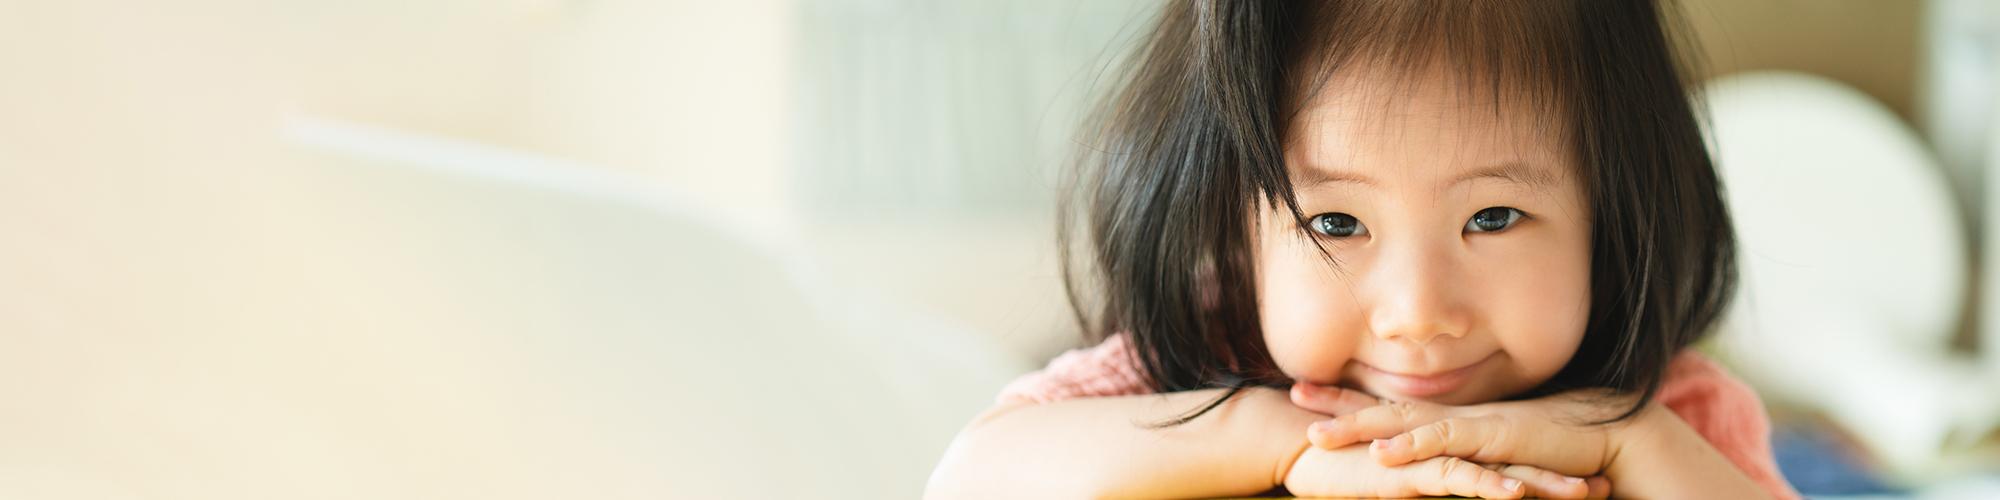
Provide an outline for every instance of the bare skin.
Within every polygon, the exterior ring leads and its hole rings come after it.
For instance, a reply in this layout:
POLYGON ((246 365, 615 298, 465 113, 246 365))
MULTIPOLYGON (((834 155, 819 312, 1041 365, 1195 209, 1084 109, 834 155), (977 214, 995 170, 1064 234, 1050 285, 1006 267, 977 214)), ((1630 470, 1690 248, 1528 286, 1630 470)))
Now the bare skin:
POLYGON ((1310 425, 1308 435, 1316 448, 1335 450, 1365 444, 1379 465, 1392 466, 1449 456, 1477 462, 1527 464, 1570 475, 1603 474, 1622 496, 1642 498, 1765 498, 1769 495, 1678 416, 1657 403, 1651 403, 1630 419, 1599 425, 1631 403, 1631 398, 1590 391, 1575 391, 1527 401, 1500 402, 1466 406, 1450 406, 1416 402, 1383 402, 1354 390, 1299 384, 1293 391, 1295 404, 1340 416, 1310 425))
POLYGON ((1257 495, 1285 485, 1292 494, 1312 496, 1373 496, 1394 497, 1452 495, 1516 498, 1527 496, 1578 498, 1591 493, 1557 474, 1529 466, 1487 468, 1459 458, 1439 457, 1390 466, 1380 465, 1361 444, 1328 450, 1312 447, 1303 431, 1310 423, 1330 416, 1295 405, 1285 391, 1253 387, 1207 414, 1180 426, 1152 430, 1143 424, 1173 417, 1219 395, 1218 389, 1156 395, 1086 398, 1045 404, 996 407, 977 418, 955 440, 929 482, 925 498, 1183 498, 1257 495))

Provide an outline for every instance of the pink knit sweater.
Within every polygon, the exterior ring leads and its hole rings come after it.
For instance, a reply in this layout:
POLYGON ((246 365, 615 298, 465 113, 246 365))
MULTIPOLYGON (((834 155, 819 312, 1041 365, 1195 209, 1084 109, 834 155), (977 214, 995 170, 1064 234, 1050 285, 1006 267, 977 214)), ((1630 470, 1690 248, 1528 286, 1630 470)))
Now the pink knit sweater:
MULTIPOLYGON (((1757 394, 1718 365, 1690 350, 1674 358, 1657 400, 1679 416, 1775 498, 1786 499, 1800 498, 1778 471, 1770 446, 1768 418, 1757 394)), ((1097 346, 1065 352, 1042 370, 1022 376, 1003 389, 997 399, 1002 403, 1045 403, 1073 398, 1147 394, 1151 391, 1132 355, 1128 336, 1116 335, 1097 346)))

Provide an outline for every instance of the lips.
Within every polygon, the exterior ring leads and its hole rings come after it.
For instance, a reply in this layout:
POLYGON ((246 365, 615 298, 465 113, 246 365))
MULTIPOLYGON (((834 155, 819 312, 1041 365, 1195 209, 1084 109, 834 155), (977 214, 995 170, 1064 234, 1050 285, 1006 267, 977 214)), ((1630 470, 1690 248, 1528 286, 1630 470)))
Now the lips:
POLYGON ((1496 352, 1471 364, 1447 371, 1419 374, 1394 372, 1381 369, 1363 362, 1355 361, 1374 381, 1395 392, 1414 397, 1427 398, 1446 394, 1457 390, 1468 384, 1476 370, 1493 359, 1498 353, 1496 352))

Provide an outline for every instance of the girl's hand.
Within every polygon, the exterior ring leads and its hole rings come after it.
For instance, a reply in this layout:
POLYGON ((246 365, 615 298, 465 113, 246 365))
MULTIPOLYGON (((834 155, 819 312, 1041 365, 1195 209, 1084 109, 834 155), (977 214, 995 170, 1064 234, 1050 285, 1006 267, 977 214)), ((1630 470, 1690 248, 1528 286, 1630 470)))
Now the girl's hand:
POLYGON ((1497 498, 1520 498, 1527 496, 1550 498, 1598 498, 1608 496, 1610 484, 1600 478, 1589 482, 1526 465, 1483 466, 1455 457, 1436 457, 1393 466, 1384 466, 1371 457, 1367 447, 1356 445, 1331 450, 1309 445, 1294 462, 1282 482, 1289 493, 1301 497, 1387 497, 1454 496, 1497 498))
MULTIPOLYGON (((1617 435, 1629 421, 1595 426, 1589 422, 1609 419, 1631 401, 1599 391, 1575 391, 1534 400, 1502 402, 1465 406, 1449 406, 1416 402, 1383 402, 1362 408, 1354 408, 1366 395, 1354 390, 1300 383, 1291 390, 1295 405, 1339 416, 1310 425, 1307 436, 1316 448, 1334 449, 1369 441, 1368 451, 1379 465, 1394 466, 1443 457, 1455 457, 1477 462, 1532 465, 1558 473, 1579 476, 1603 474, 1617 450, 1617 435)), ((1593 480, 1604 482, 1605 493, 1610 485, 1600 477, 1593 480)))

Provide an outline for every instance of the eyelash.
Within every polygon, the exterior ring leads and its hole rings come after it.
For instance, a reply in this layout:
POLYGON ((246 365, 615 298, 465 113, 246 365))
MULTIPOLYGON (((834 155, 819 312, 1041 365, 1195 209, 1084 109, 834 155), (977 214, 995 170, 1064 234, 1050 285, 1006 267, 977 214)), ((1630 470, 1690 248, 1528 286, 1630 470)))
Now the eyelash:
MULTIPOLYGON (((1527 213, 1511 207, 1497 206, 1478 210, 1467 222, 1465 228, 1467 232, 1488 233, 1504 232, 1512 228, 1522 220, 1529 218, 1527 213), (1500 214, 1505 225, 1491 230, 1478 229, 1477 221, 1481 215, 1496 210, 1504 211, 1500 214)), ((1317 214, 1307 221, 1306 229, 1320 236, 1332 238, 1343 238, 1368 234, 1367 227, 1352 215, 1336 212, 1317 214), (1330 234, 1350 227, 1348 234, 1330 234)))

